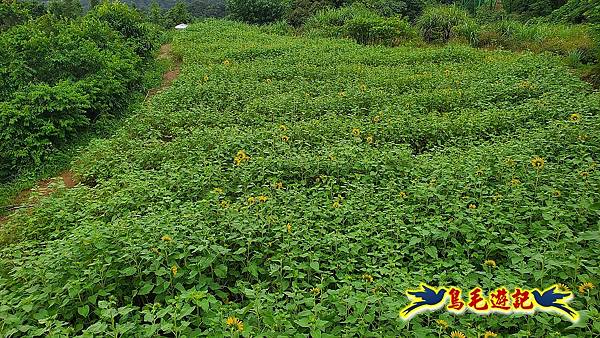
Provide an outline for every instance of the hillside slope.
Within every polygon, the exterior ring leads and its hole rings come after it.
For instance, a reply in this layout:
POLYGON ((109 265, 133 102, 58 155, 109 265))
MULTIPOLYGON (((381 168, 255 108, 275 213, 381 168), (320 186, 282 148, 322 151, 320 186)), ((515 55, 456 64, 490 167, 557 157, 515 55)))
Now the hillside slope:
POLYGON ((245 25, 223 21, 205 21, 177 34, 172 50, 184 59, 180 76, 168 89, 157 95, 111 139, 96 142, 73 164, 83 183, 45 198, 36 209, 12 216, 0 234, 0 315, 2 336, 67 332, 125 336, 274 335, 349 336, 437 336, 457 329, 475 338, 487 330, 522 337, 545 337, 556 332, 590 337, 598 330, 597 289, 577 294, 572 304, 585 318, 575 327, 557 315, 513 316, 452 316, 442 311, 416 317, 408 324, 399 319, 399 310, 408 303, 404 291, 424 282, 434 285, 456 285, 466 290, 479 285, 487 292, 501 286, 541 288, 560 282, 575 290, 582 282, 598 283, 598 242, 600 183, 597 163, 600 152, 599 96, 550 56, 483 51, 461 46, 416 49, 406 48, 363 47, 347 41, 274 36, 245 25), (448 329, 435 323, 434 319, 446 320, 448 329))

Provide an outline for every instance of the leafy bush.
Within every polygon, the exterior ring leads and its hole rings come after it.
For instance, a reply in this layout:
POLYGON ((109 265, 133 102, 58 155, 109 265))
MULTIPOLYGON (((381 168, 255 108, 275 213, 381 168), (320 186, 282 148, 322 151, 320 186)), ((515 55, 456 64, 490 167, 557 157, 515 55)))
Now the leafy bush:
POLYGON ((490 23, 496 22, 504 20, 508 18, 508 13, 502 8, 491 8, 488 6, 480 6, 475 12, 475 18, 477 22, 481 24, 490 23))
POLYGON ((0 36, 0 102, 3 108, 0 124, 0 138, 2 142, 0 154, 0 177, 5 178, 14 173, 26 163, 40 163, 46 154, 75 135, 81 129, 100 116, 119 113, 127 106, 133 92, 142 89, 141 84, 143 61, 139 56, 148 56, 155 43, 155 37, 135 13, 120 3, 104 3, 84 17, 73 21, 65 21, 48 15, 26 24, 14 27, 0 36))
POLYGON ((72 19, 79 17, 83 14, 83 6, 79 0, 49 0, 48 3, 48 11, 56 17, 72 19))
POLYGON ((329 0, 321 0, 317 1, 311 0, 294 0, 290 9, 286 16, 288 22, 292 25, 296 27, 303 25, 307 20, 321 10, 323 10, 333 6, 333 2, 329 0))
POLYGON ((283 20, 281 20, 276 22, 260 26, 261 31, 262 31, 268 34, 285 35, 294 35, 295 31, 294 27, 290 25, 287 21, 283 20))
POLYGON ((189 9, 191 14, 195 17, 212 17, 221 18, 226 15, 226 4, 225 0, 192 0, 189 4, 189 9))
POLYGON ((13 26, 23 23, 31 18, 31 13, 23 6, 16 2, 0 2, 0 32, 8 29, 13 26))
POLYGON ((452 5, 450 6, 443 5, 441 6, 434 6, 426 8, 421 16, 417 19, 417 24, 425 41, 432 42, 446 42, 453 38, 460 37, 470 39, 476 25, 474 21, 469 15, 467 11, 457 6, 452 5))
POLYGON ((374 11, 380 15, 386 17, 398 16, 407 18, 411 21, 414 21, 422 12, 425 6, 425 0, 360 0, 359 2, 365 5, 369 9, 374 11))
POLYGON ((567 0, 511 0, 502 2, 503 7, 510 13, 518 17, 524 21, 534 18, 546 16, 564 4, 567 0))
POLYGON ((0 1, 0 32, 8 29, 11 27, 24 23, 29 20, 46 14, 46 8, 43 2, 38 2, 34 0, 29 0, 25 1, 0 1))
POLYGON ((227 0, 227 8, 231 18, 253 24, 263 24, 277 21, 282 19, 288 8, 288 2, 285 0, 227 0))
POLYGON ((172 28, 179 24, 184 23, 189 24, 192 20, 192 16, 189 10, 188 6, 185 2, 178 0, 176 4, 165 13, 164 22, 166 28, 172 28))
POLYGON ((591 23, 600 24, 600 3, 595 0, 569 0, 566 4, 552 12, 551 17, 554 21, 576 23, 591 23))
POLYGON ((350 20, 345 23, 343 28, 346 35, 352 38, 362 44, 382 44, 390 46, 398 45, 405 41, 413 39, 418 35, 408 22, 398 18, 364 17, 358 17, 350 20))
POLYGON ((157 47, 158 35, 158 30, 143 19, 141 14, 124 3, 117 1, 106 1, 95 7, 88 15, 102 21, 106 22, 113 29, 120 33, 124 38, 127 43, 131 45, 138 55, 142 57, 150 57, 152 52, 157 47))
POLYGON ((360 43, 365 44, 381 44, 393 46, 408 40, 414 39, 418 34, 407 21, 401 19, 396 17, 385 18, 359 4, 347 7, 322 11, 309 20, 304 27, 305 33, 309 35, 332 37, 342 37, 351 38, 360 43))
POLYGON ((38 165, 42 157, 57 144, 62 143, 82 128, 89 124, 89 119, 86 113, 92 106, 88 96, 79 84, 68 81, 61 81, 54 85, 42 84, 28 86, 15 93, 13 99, 9 102, 0 102, 0 125, 3 129, 0 133, 0 163, 4 164, 11 163, 15 164, 23 160, 33 158, 38 165))

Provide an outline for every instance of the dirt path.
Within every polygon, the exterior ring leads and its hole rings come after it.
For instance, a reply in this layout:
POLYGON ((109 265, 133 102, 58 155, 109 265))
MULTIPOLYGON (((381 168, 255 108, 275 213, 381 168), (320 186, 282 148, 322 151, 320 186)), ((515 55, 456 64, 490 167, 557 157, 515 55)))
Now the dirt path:
POLYGON ((171 69, 163 74, 163 79, 160 87, 151 89, 146 96, 146 100, 157 94, 157 93, 170 86, 175 79, 179 76, 180 72, 181 61, 173 56, 172 51, 172 44, 169 43, 161 46, 158 56, 158 59, 166 59, 171 60, 172 64, 171 69))
MULTIPOLYGON (((41 197, 50 195, 58 189, 62 187, 69 188, 75 187, 79 182, 75 174, 69 170, 65 170, 55 177, 42 180, 36 183, 34 187, 20 192, 13 200, 11 204, 5 207, 11 213, 20 209, 27 209, 35 206, 41 197)), ((161 85, 148 91, 145 101, 171 85, 174 80, 179 76, 180 72, 181 60, 176 59, 172 53, 172 44, 166 44, 161 46, 157 59, 170 59, 172 64, 170 70, 164 73, 161 85)), ((0 216, 0 225, 8 221, 10 214, 4 216, 0 216)))

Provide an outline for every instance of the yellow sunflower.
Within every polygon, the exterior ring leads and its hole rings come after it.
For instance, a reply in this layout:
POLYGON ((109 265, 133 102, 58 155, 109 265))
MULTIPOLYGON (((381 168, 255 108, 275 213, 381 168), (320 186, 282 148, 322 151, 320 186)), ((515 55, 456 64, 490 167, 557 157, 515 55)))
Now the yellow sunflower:
POLYGON ((532 166, 537 170, 541 170, 544 166, 545 164, 545 160, 542 158, 538 156, 535 156, 531 161, 532 166))
POLYGON ((450 336, 452 338, 466 338, 466 335, 463 333, 459 331, 453 331, 450 336))
POLYGON ((580 121, 581 117, 581 115, 577 113, 574 113, 569 116, 569 120, 572 122, 576 122, 580 121))
POLYGON ((226 325, 232 328, 237 330, 237 331, 241 332, 244 330, 244 326, 242 321, 239 319, 233 316, 231 316, 226 319, 226 325))
POLYGON ((495 260, 487 259, 489 260, 485 260, 483 264, 486 266, 495 267, 497 266, 495 260))
POLYGON ((585 293, 588 290, 590 290, 594 288, 596 286, 592 283, 590 282, 584 282, 578 286, 578 289, 581 294, 585 293))

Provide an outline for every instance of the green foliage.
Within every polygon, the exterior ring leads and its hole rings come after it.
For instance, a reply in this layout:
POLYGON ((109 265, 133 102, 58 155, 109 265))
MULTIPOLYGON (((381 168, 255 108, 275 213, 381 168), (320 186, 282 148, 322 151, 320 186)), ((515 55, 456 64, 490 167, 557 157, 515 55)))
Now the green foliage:
POLYGON ((399 18, 363 17, 358 17, 352 19, 345 23, 344 30, 348 36, 362 44, 382 44, 390 46, 394 46, 406 41, 413 39, 418 35, 409 23, 399 18))
POLYGON ((305 33, 309 35, 331 37, 342 37, 351 38, 362 44, 382 44, 390 46, 397 45, 408 40, 414 39, 418 34, 414 28, 406 21, 396 17, 384 18, 360 4, 347 7, 322 11, 309 20, 304 27, 305 33))
POLYGON ((424 40, 430 42, 446 42, 453 38, 460 36, 470 35, 475 25, 474 21, 464 9, 454 5, 449 6, 444 5, 440 6, 434 6, 426 8, 421 16, 417 19, 417 25, 421 31, 424 40))
POLYGON ((422 12, 425 6, 425 0, 362 0, 357 2, 363 3, 368 8, 385 17, 398 16, 407 18, 411 21, 414 21, 422 12))
POLYGON ((143 61, 140 57, 147 57, 156 43, 157 35, 144 24, 139 16, 125 5, 117 3, 105 3, 98 6, 86 16, 72 21, 46 16, 16 27, 0 35, 0 102, 2 109, 0 120, 0 178, 4 179, 14 175, 26 164, 34 163, 39 165, 47 154, 52 152, 100 116, 117 114, 125 109, 133 93, 142 89, 141 82, 143 61))
POLYGON ((156 0, 153 0, 148 10, 148 15, 147 13, 148 21, 154 24, 159 26, 163 26, 164 24, 164 18, 162 10, 160 6, 156 0))
POLYGON ((483 25, 480 27, 476 38, 473 42, 476 46, 487 47, 500 47, 516 51, 529 50, 535 52, 542 52, 546 51, 566 56, 577 54, 580 62, 589 63, 596 61, 596 53, 598 49, 598 44, 593 38, 589 27, 560 24, 548 24, 544 23, 530 24, 524 24, 520 22, 512 20, 503 20, 497 22, 483 25))
POLYGON ((73 19, 78 17, 83 14, 83 7, 80 0, 49 0, 48 3, 48 11, 56 17, 73 19))
POLYGON ((506 0, 502 1, 502 5, 509 13, 513 13, 525 19, 529 19, 534 17, 538 17, 545 16, 549 14, 554 10, 560 7, 566 3, 566 0, 506 0))
POLYGON ((333 2, 329 0, 294 0, 292 3, 291 8, 286 17, 288 22, 292 25, 296 27, 303 25, 310 17, 314 16, 317 12, 334 6, 333 2))
POLYGON ((555 21, 561 22, 580 23, 591 23, 600 24, 600 2, 593 0, 569 0, 566 4, 553 12, 550 17, 555 21))
POLYGON ((165 14, 164 21, 165 27, 172 28, 178 24, 185 23, 191 23, 192 17, 189 11, 187 4, 182 1, 177 1, 176 5, 169 9, 165 14))
POLYGON ((0 147, 0 164, 16 160, 34 158, 38 164, 43 156, 55 145, 65 141, 77 131, 89 124, 89 119, 85 112, 91 108, 90 98, 85 93, 81 85, 67 81, 61 81, 54 85, 42 84, 28 86, 15 93, 11 102, 1 102, 0 117, 0 123, 2 127, 0 147))
POLYGON ((191 14, 195 17, 200 17, 198 18, 207 17, 223 18, 226 14, 226 5, 224 0, 220 0, 216 1, 212 0, 192 0, 189 4, 189 9, 191 14))
POLYGON ((366 47, 340 40, 267 35, 258 27, 212 20, 195 24, 175 37, 174 49, 186 62, 176 83, 155 97, 109 139, 96 141, 73 165, 84 183, 72 189, 60 189, 34 209, 14 214, 2 227, 0 258, 0 336, 179 336, 443 337, 456 330, 476 338, 488 330, 510 337, 593 336, 598 333, 599 288, 579 292, 576 287, 583 282, 599 283, 598 225, 600 220, 600 131, 598 94, 568 71, 557 56, 481 50, 459 45, 419 48, 366 47), (441 311, 420 315, 407 324, 398 319, 398 311, 408 303, 404 291, 423 281, 437 285, 480 286, 487 292, 499 286, 540 288, 560 281, 576 292, 572 306, 583 314, 582 321, 574 326, 555 314, 454 316, 441 311), (230 315, 244 321, 241 333, 225 324, 230 315), (530 162, 536 155, 544 158, 544 167, 535 169, 530 162), (435 318, 449 322, 448 330, 436 325, 435 318), (495 268, 482 264, 487 258, 496 261, 495 268))
POLYGON ((477 9, 475 13, 475 18, 478 23, 483 24, 488 23, 492 23, 508 19, 508 13, 504 9, 496 8, 491 8, 487 6, 482 6, 477 9))
POLYGON ((261 31, 262 31, 268 34, 285 35, 294 35, 296 32, 295 28, 289 24, 288 23, 288 22, 284 20, 283 20, 278 21, 273 23, 260 26, 261 31))
POLYGON ((227 0, 227 9, 232 19, 254 24, 263 24, 277 21, 283 18, 289 6, 288 0, 227 0))
POLYGON ((140 13, 122 2, 113 1, 111 2, 104 2, 89 12, 90 16, 107 23, 113 29, 120 33, 127 43, 132 46, 136 53, 143 58, 151 56, 152 51, 157 48, 158 34, 158 30, 153 26, 148 24, 140 13))
POLYGON ((26 7, 16 2, 0 2, 0 32, 8 29, 13 26, 21 24, 25 22, 31 18, 31 14, 26 7))

